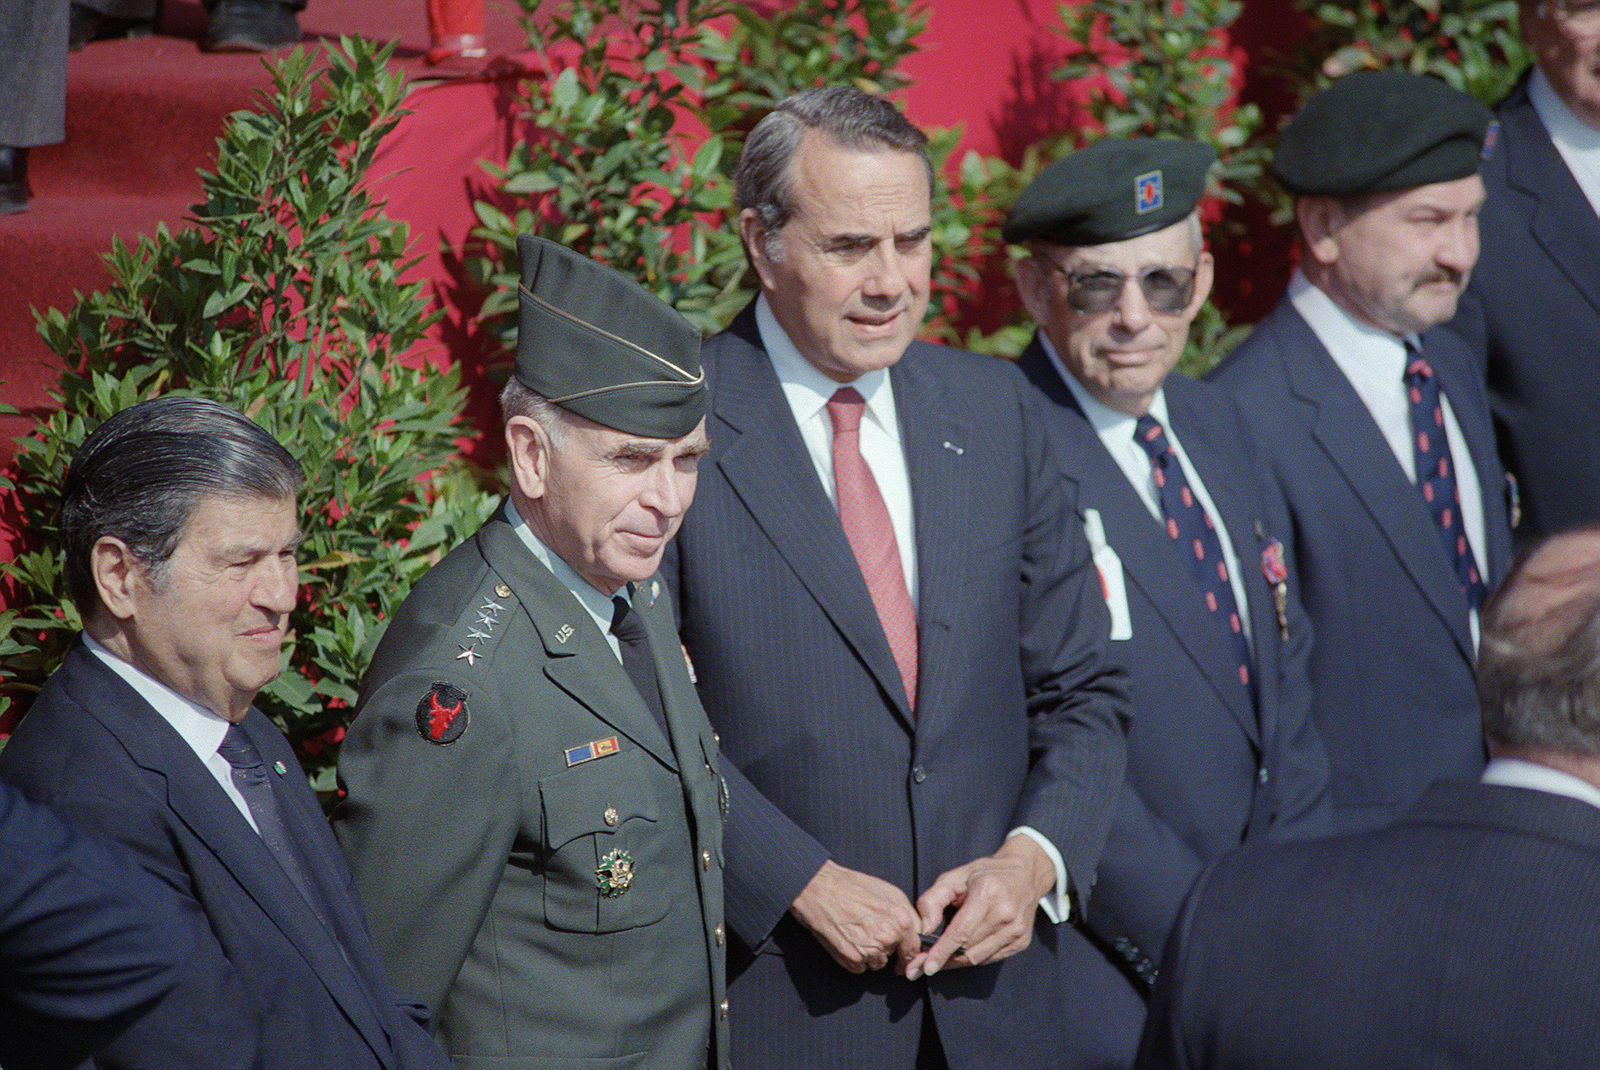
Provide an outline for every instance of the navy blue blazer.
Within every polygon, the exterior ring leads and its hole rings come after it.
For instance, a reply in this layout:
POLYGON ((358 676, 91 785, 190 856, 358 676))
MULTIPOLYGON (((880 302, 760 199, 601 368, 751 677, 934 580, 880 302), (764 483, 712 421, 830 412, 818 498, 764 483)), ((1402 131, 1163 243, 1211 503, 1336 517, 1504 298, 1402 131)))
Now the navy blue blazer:
MULTIPOLYGON (((911 982, 884 970, 853 976, 840 968, 786 910, 826 858, 892 882, 913 900, 945 871, 996 851, 1012 827, 1031 825, 1058 846, 1077 891, 1088 893, 1123 775, 1127 705, 1121 674, 1105 661, 1106 608, 1094 585, 1080 527, 1063 523, 1067 508, 1019 374, 1008 363, 916 342, 890 372, 911 482, 919 574, 919 699, 914 716, 859 570, 759 339, 752 306, 702 350, 712 387, 711 456, 701 467, 696 499, 664 563, 703 703, 720 736, 732 796, 727 829, 726 909, 737 947, 730 963, 734 1066, 910 1068, 928 1003, 951 1067, 994 1067, 1014 1058, 1065 1066, 1080 1043, 1059 1007, 1067 982, 1095 952, 1074 928, 1040 923, 1028 950, 1003 961, 911 982)), ((1095 995, 1073 991, 1084 1013, 1084 1046, 1096 1043, 1095 995)))
POLYGON ((0 784, 0 1065, 12 1070, 66 1070, 84 1061, 175 985, 178 964, 189 950, 188 935, 181 922, 176 896, 138 869, 127 855, 102 839, 77 831, 44 807, 31 803, 10 785, 0 784))
MULTIPOLYGON (((1097 512, 1106 543, 1120 561, 1122 579, 1102 574, 1102 584, 1119 583, 1126 596, 1131 636, 1110 642, 1110 654, 1128 668, 1135 720, 1130 730, 1127 780, 1099 871, 1087 919, 1110 953, 1149 981, 1180 904, 1203 865, 1248 839, 1312 835, 1328 831, 1328 759, 1311 719, 1309 671, 1310 628, 1297 596, 1298 579, 1290 573, 1281 623, 1262 558, 1270 554, 1292 565, 1292 539, 1286 509, 1231 401, 1213 387, 1174 373, 1163 384, 1169 419, 1221 516, 1239 564, 1248 603, 1258 700, 1239 685, 1234 652, 1206 611, 1189 567, 1102 442, 1036 337, 1018 364, 1045 400, 1050 444, 1081 524, 1087 509, 1097 512)), ((1128 1025, 1135 1044, 1143 1016, 1128 1025)))
POLYGON ((423 1009, 389 988, 353 891, 349 870, 287 741, 263 715, 252 709, 242 723, 269 767, 283 763, 282 817, 299 843, 345 953, 311 912, 266 846, 184 740, 142 697, 79 641, 45 687, 0 756, 0 777, 79 824, 125 845, 145 869, 177 892, 192 945, 173 992, 106 1049, 96 1062, 103 1067, 194 1067, 311 1070, 374 1068, 444 1070, 450 1064, 426 1033, 423 1009))
POLYGON ((1488 385, 1503 461, 1520 482, 1522 517, 1517 529, 1518 541, 1600 519, 1600 291, 1600 218, 1583 194, 1529 102, 1526 75, 1496 109, 1501 126, 1497 145, 1481 171, 1489 196, 1479 219, 1481 253, 1456 319, 1451 324, 1486 363, 1488 385))
MULTIPOLYGON (((1316 640, 1311 653, 1314 717, 1331 761, 1334 824, 1344 828, 1371 827, 1395 816, 1437 778, 1476 778, 1486 760, 1475 688, 1468 605, 1434 522, 1365 406, 1304 319, 1286 298, 1208 378, 1234 397, 1278 482, 1294 523, 1295 570, 1316 640)), ((1509 566, 1510 544, 1503 472, 1496 456, 1486 399, 1469 354, 1453 334, 1437 328, 1424 335, 1423 346, 1456 415, 1481 484, 1488 554, 1480 563, 1491 589, 1509 566)))
POLYGON ((1320 841, 1246 848, 1221 861, 1198 882, 1180 917, 1152 1003, 1138 1066, 1143 1070, 1341 1070, 1386 1067, 1448 1067, 1452 1070, 1564 1070, 1594 1065, 1600 1048, 1600 987, 1594 982, 1600 956, 1600 811, 1582 801, 1528 789, 1451 781, 1436 785, 1392 827, 1320 841))

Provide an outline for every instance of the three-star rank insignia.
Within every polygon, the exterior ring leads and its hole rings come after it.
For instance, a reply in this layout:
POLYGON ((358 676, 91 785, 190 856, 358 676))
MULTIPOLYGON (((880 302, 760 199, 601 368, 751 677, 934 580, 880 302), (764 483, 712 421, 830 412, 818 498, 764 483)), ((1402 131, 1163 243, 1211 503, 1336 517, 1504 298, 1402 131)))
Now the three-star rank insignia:
POLYGON ((602 857, 600 864, 596 871, 598 889, 602 896, 608 898, 618 897, 627 891, 635 875, 634 862, 630 854, 626 851, 618 849, 611 851, 602 857))
POLYGON ((466 693, 451 684, 436 682, 420 699, 416 708, 416 725, 423 738, 436 745, 448 745, 461 737, 468 725, 469 717, 466 693))

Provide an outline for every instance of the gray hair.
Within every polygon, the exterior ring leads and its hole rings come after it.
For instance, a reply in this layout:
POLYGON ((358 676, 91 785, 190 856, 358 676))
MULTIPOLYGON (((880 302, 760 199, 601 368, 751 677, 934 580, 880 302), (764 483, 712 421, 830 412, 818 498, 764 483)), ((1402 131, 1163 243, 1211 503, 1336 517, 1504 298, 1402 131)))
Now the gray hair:
POLYGON ((830 86, 803 91, 787 98, 757 124, 747 138, 734 173, 737 206, 754 210, 765 233, 775 235, 786 223, 795 209, 790 196, 790 165, 807 131, 823 132, 845 148, 868 151, 901 151, 915 154, 923 162, 931 190, 935 178, 925 135, 904 117, 890 101, 850 86, 830 86))
POLYGON ((1482 639, 1477 667, 1477 688, 1487 736, 1510 747, 1545 749, 1580 755, 1600 755, 1600 556, 1562 571, 1535 573, 1530 564, 1555 542, 1576 536, 1600 539, 1600 525, 1544 540, 1520 557, 1482 611, 1482 639))
POLYGON ((499 396, 503 422, 517 416, 532 419, 543 428, 555 449, 565 448, 569 431, 574 425, 572 415, 554 402, 527 387, 514 377, 508 379, 499 396))
POLYGON ((296 460, 264 429, 236 411, 217 402, 197 397, 169 395, 137 403, 109 418, 89 435, 74 457, 66 476, 59 519, 70 595, 86 620, 100 605, 91 565, 92 549, 103 538, 114 537, 126 545, 159 591, 164 581, 166 566, 202 501, 215 497, 293 500, 305 481, 304 472, 296 460))

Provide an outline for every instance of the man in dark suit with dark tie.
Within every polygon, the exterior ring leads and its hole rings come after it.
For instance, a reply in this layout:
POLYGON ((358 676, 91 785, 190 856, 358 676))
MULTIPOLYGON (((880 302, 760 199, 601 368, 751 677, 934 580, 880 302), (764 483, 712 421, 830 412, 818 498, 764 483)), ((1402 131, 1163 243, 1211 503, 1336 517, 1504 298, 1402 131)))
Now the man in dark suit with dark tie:
POLYGON ((76 830, 46 808, 30 802, 11 786, 0 782, 0 1065, 12 1070, 69 1070, 93 1055, 172 988, 189 945, 174 893, 138 868, 127 854, 100 838, 76 830))
POLYGON ((1593 979, 1600 947, 1600 698, 1600 527, 1554 537, 1518 563, 1485 607, 1477 684, 1493 759, 1479 782, 1438 782, 1391 827, 1301 844, 1242 848, 1203 875, 1184 907, 1155 994, 1139 1063, 1142 1070, 1317 1070, 1356 1067, 1450 1067, 1454 1070, 1560 1070, 1593 1064, 1600 1047, 1600 991, 1593 979))
MULTIPOLYGON (((1129 669, 1130 698, 1137 715, 1128 735, 1128 774, 1086 917, 1108 957, 1100 983, 1121 984, 1119 972, 1145 993, 1183 897, 1203 865, 1245 841, 1319 834, 1329 819, 1327 757, 1311 720, 1310 631, 1290 571, 1292 536, 1286 507, 1229 397, 1176 371, 1194 318, 1209 295, 1214 268, 1196 210, 1216 153, 1194 140, 1106 138, 1053 163, 1020 194, 1005 223, 1005 240, 1029 250, 1015 265, 1019 290, 1039 329, 1019 364, 1045 403, 1048 431, 1061 478, 1087 536, 1111 614, 1111 654, 1129 669)), ((1119 1020, 1131 1062, 1144 1020, 1140 1012, 1119 1020)))
POLYGON ((298 581, 300 467, 270 435, 240 414, 210 400, 171 395, 139 403, 106 421, 87 438, 67 472, 60 523, 69 585, 85 628, 0 755, 0 776, 81 826, 119 842, 178 896, 190 943, 172 992, 97 1057, 102 1067, 162 1067, 441 1070, 449 1064, 427 1034, 424 1009, 390 989, 353 892, 349 871, 287 741, 250 702, 276 676, 298 581))
POLYGON ((1530 538, 1600 518, 1600 362, 1594 355, 1600 331, 1600 154, 1600 4, 1578 0, 1519 0, 1522 33, 1536 63, 1498 106, 1498 141, 1482 172, 1488 199, 1478 220, 1484 248, 1453 325, 1484 360, 1502 459, 1516 477, 1522 500, 1518 538, 1530 538))
POLYGON ((715 739, 694 691, 675 632, 670 595, 656 574, 663 550, 692 502, 706 439, 707 384, 699 363, 700 332, 634 280, 553 242, 524 235, 516 372, 500 396, 513 486, 507 503, 413 588, 377 648, 339 764, 347 796, 334 817, 386 963, 397 981, 436 1007, 440 1040, 461 1068, 628 1067, 643 1070, 727 1070, 722 822, 728 808, 715 739))
POLYGON ((1510 555, 1507 503, 1481 378, 1455 334, 1434 328, 1451 317, 1478 253, 1476 216, 1484 197, 1478 169, 1491 116, 1482 104, 1432 78, 1390 70, 1351 74, 1312 97, 1281 133, 1272 171, 1294 195, 1303 253, 1284 300, 1208 378, 1235 398, 1288 504, 1295 532, 1293 564, 1315 635, 1311 665, 1315 719, 1331 760, 1335 826, 1370 827, 1393 817, 1439 776, 1474 777, 1486 760, 1471 679, 1481 601, 1504 571, 1510 555))
POLYGON ((737 168, 741 236, 762 288, 759 298, 702 350, 714 397, 708 427, 713 444, 696 503, 662 569, 677 593, 683 640, 730 767, 727 884, 734 1064, 762 1068, 864 1066, 878 1068, 1106 1065, 1097 1017, 1107 995, 1076 983, 1093 951, 1073 926, 1089 891, 1124 767, 1127 706, 1120 675, 1103 660, 1107 613, 1022 381, 1010 364, 913 341, 929 301, 931 171, 923 136, 887 102, 850 88, 824 88, 790 97, 752 131, 737 168))

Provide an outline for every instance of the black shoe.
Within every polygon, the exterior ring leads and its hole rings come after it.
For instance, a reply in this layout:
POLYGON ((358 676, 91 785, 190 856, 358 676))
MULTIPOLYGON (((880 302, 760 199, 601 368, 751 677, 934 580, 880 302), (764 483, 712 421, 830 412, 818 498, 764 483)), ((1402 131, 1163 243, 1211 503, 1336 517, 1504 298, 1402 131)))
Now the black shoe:
POLYGON ((220 0, 211 15, 206 44, 208 51, 264 52, 301 41, 301 32, 294 9, 274 0, 220 0))
POLYGON ((0 146, 0 215, 19 213, 28 209, 28 191, 26 171, 28 148, 0 146))
POLYGON ((72 3, 70 9, 69 51, 76 52, 92 41, 121 37, 136 38, 151 36, 155 29, 155 20, 119 18, 103 15, 97 11, 82 4, 72 3))

